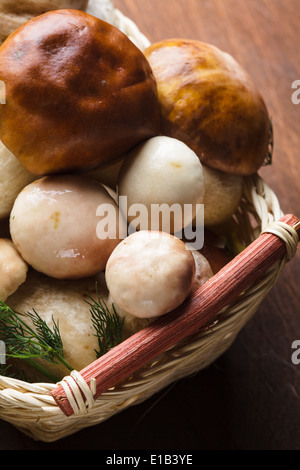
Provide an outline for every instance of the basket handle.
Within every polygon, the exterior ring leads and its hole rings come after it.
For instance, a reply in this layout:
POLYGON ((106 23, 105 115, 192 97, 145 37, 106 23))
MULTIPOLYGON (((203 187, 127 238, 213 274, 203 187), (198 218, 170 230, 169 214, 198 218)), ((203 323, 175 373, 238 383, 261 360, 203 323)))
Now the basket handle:
POLYGON ((131 374, 184 338, 208 326, 216 314, 252 284, 260 279, 265 272, 280 260, 284 262, 292 258, 296 252, 300 234, 300 220, 293 215, 289 214, 281 218, 278 222, 274 222, 260 234, 260 236, 202 286, 180 306, 171 312, 159 318, 118 345, 86 367, 79 373, 75 371, 58 383, 51 394, 57 404, 66 416, 86 413, 93 405, 95 399, 110 388, 115 386, 131 374))

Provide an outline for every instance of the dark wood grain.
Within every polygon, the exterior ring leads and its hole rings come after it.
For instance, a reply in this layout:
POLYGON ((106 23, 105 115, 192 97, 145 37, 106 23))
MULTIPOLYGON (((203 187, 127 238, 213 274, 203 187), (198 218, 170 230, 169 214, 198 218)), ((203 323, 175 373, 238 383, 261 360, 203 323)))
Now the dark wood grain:
MULTIPOLYGON (((7 423, 0 422, 0 449, 54 450, 72 449, 93 450, 159 449, 172 450, 188 449, 203 450, 265 450, 300 449, 300 366, 291 362, 292 342, 300 337, 300 257, 299 252, 287 266, 276 285, 261 305, 253 319, 247 324, 229 350, 211 366, 192 377, 184 379, 141 404, 130 408, 103 423, 51 444, 32 441, 7 423)), ((299 42, 300 16, 298 0, 115 0, 115 5, 136 22, 152 42, 168 37, 189 37, 212 43, 232 54, 250 73, 264 97, 273 120, 275 142, 273 163, 259 172, 276 193, 284 212, 293 213, 299 217, 300 209, 300 106, 291 102, 291 83, 300 78, 300 55, 299 42)))

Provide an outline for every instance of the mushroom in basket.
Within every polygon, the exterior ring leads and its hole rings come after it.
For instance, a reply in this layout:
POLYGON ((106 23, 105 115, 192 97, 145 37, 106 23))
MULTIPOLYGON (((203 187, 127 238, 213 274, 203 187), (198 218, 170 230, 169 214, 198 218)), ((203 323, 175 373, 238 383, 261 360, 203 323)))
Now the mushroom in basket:
POLYGON ((16 156, 27 170, 38 176, 60 172, 88 170, 100 165, 114 162, 136 145, 160 132, 160 120, 156 84, 149 64, 142 52, 117 28, 85 12, 74 10, 58 10, 45 13, 28 21, 9 36, 0 48, 0 79, 6 84, 6 104, 0 108, 0 137, 5 146, 16 156))
POLYGON ((123 330, 123 338, 127 337, 148 324, 158 317, 164 315, 177 307, 196 289, 214 275, 206 258, 196 250, 190 249, 188 245, 178 238, 165 232, 142 230, 129 235, 117 246, 109 257, 106 267, 105 276, 107 287, 109 292, 108 301, 109 308, 114 308, 119 316, 124 319, 123 330))

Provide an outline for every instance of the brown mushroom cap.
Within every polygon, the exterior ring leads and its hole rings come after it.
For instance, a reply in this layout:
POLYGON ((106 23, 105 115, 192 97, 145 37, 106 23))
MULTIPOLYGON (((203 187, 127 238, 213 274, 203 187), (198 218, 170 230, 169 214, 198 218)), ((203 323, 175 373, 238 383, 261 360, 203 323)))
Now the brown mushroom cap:
POLYGON ((0 79, 6 84, 6 105, 0 108, 0 138, 7 147, 29 171, 38 176, 55 173, 94 168, 104 163, 111 163, 143 140, 159 133, 159 109, 155 79, 148 62, 141 51, 117 28, 85 12, 75 10, 63 9, 48 12, 30 20, 10 35, 0 48, 0 79))
POLYGON ((206 283, 206 281, 213 277, 213 272, 210 264, 206 257, 201 253, 197 250, 191 249, 191 252, 194 258, 195 266, 195 274, 193 286, 191 292, 194 292, 199 288, 206 283))
POLYGON ((191 39, 171 38, 150 45, 144 52, 153 70, 157 84, 162 116, 162 133, 183 141, 197 154, 202 163, 228 173, 246 175, 255 173, 263 163, 267 155, 270 133, 270 122, 266 105, 253 80, 231 55, 210 44, 191 39))

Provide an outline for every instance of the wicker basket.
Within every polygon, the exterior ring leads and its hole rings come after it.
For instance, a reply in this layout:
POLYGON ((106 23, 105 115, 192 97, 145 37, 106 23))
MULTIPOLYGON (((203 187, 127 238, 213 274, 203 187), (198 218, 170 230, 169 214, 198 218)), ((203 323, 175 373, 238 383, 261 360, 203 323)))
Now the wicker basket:
MULTIPOLYGON (((142 402, 174 381, 194 373, 208 366, 227 350, 243 327, 254 314, 266 295, 275 283, 287 259, 286 257, 277 263, 256 283, 249 288, 232 303, 220 311, 216 316, 212 327, 199 332, 174 346, 128 378, 119 385, 110 389, 95 400, 89 408, 68 417, 63 413, 50 394, 55 388, 57 384, 43 383, 32 384, 15 379, 0 376, 0 418, 4 419, 32 438, 46 442, 52 442, 85 428, 102 422, 130 406, 142 402)), ((245 178, 243 197, 234 219, 239 241, 247 245, 257 238, 261 231, 271 223, 280 219, 283 216, 277 197, 258 174, 245 178)), ((113 8, 110 2, 105 1, 99 6, 100 0, 93 0, 88 8, 91 12, 114 24, 126 34, 142 49, 148 46, 149 42, 132 21, 124 16, 121 12, 113 8)), ((292 246, 291 257, 294 253, 296 248, 292 246)))

